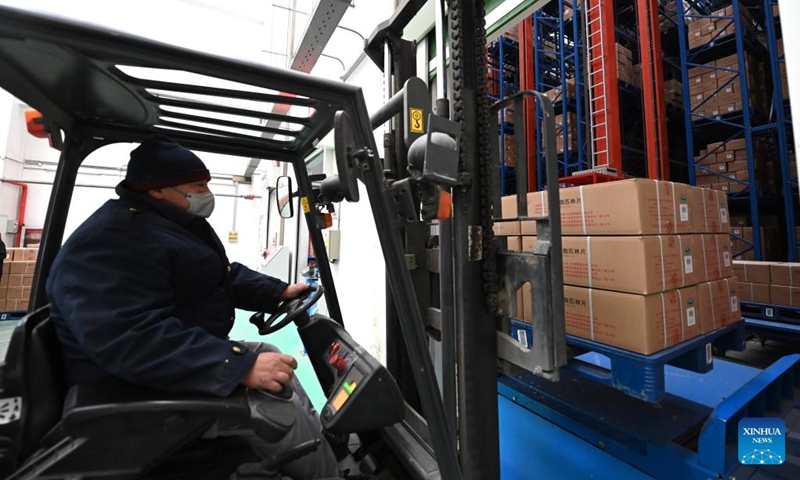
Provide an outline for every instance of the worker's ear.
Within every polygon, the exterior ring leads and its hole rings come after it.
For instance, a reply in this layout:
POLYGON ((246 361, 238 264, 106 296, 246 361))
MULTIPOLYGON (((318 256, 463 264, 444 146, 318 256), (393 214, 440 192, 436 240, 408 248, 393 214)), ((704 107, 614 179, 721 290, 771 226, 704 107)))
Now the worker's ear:
POLYGON ((165 198, 164 193, 163 195, 162 189, 150 189, 152 190, 148 190, 148 193, 152 198, 160 200, 164 200, 165 198))

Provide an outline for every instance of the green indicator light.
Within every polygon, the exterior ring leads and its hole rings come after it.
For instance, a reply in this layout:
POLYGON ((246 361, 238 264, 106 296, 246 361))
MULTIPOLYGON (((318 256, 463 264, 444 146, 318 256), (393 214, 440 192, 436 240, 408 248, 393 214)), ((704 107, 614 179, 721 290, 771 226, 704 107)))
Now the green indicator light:
POLYGON ((352 394, 356 387, 356 385, 355 383, 351 384, 345 382, 343 385, 344 390, 347 391, 348 394, 352 394))

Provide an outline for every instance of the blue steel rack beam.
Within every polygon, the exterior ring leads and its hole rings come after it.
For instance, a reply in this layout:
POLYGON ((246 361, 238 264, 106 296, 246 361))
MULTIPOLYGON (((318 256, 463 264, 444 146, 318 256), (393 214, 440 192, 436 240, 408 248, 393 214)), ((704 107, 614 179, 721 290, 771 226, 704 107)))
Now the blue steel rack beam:
MULTIPOLYGON (((746 58, 745 33, 741 19, 740 5, 738 1, 731 2, 733 13, 732 17, 709 16, 712 10, 712 2, 689 1, 688 4, 699 13, 688 13, 683 2, 677 1, 679 38, 681 53, 682 81, 683 85, 687 155, 687 160, 690 166, 689 177, 691 184, 696 185, 695 144, 695 131, 715 124, 736 128, 737 132, 722 143, 726 143, 734 138, 744 138, 747 158, 748 177, 745 190, 749 204, 753 230, 753 239, 751 247, 757 260, 762 260, 762 243, 760 226, 759 203, 760 196, 757 187, 753 141, 753 119, 751 115, 746 58), (695 112, 697 108, 702 107, 708 100, 693 108, 691 104, 688 70, 695 67, 704 67, 711 71, 732 71, 736 73, 728 83, 738 78, 741 91, 740 95, 742 104, 742 123, 701 115, 695 112), (739 69, 727 69, 707 66, 697 59, 704 58, 707 62, 713 58, 708 53, 716 47, 715 43, 721 37, 721 31, 714 36, 714 40, 698 48, 693 52, 689 50, 685 20, 702 18, 713 18, 717 20, 731 20, 735 28, 734 38, 739 69), (695 117, 708 124, 703 125, 695 124, 695 117)), ((715 174, 741 184, 746 183, 715 172, 715 174)), ((741 194, 729 195, 730 199, 743 198, 741 194)), ((718 2, 715 8, 723 8, 718 2)))
MULTIPOLYGON (((553 103, 557 112, 562 115, 561 131, 563 136, 564 153, 558 155, 559 176, 568 176, 573 172, 590 168, 585 149, 586 118, 584 100, 581 93, 585 88, 582 67, 585 51, 581 38, 583 7, 573 0, 559 0, 533 14, 534 66, 536 91, 545 92, 554 88, 561 88, 561 99, 553 103), (570 149, 569 113, 575 113, 577 150, 570 149), (571 78, 575 83, 575 98, 570 100, 567 89, 567 82, 571 78), (572 19, 565 20, 565 8, 572 8, 572 19), (552 9, 557 9, 557 17, 552 14, 552 9)), ((537 190, 543 190, 545 186, 544 168, 545 164, 542 134, 537 130, 537 170, 537 190)), ((542 123, 542 111, 537 107, 537 125, 542 123)))

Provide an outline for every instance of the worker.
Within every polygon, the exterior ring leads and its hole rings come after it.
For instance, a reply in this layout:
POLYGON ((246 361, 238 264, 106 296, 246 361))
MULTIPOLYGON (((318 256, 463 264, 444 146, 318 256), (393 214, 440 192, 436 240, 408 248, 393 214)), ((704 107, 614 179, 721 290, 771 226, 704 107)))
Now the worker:
MULTIPOLYGON (((72 234, 55 259, 46 285, 51 317, 60 340, 69 385, 120 381, 169 392, 200 393, 226 398, 240 385, 245 386, 252 411, 274 427, 269 439, 257 437, 248 439, 256 452, 265 457, 278 454, 303 442, 323 437, 318 415, 294 375, 297 360, 266 344, 236 342, 227 339, 234 322, 234 308, 272 313, 281 301, 294 298, 309 287, 305 284, 290 285, 228 260, 223 245, 207 221, 214 209, 214 196, 208 187, 211 174, 198 156, 166 136, 158 135, 148 138, 131 152, 125 178, 115 189, 120 198, 106 202, 72 234), (281 393, 288 386, 294 391, 290 401, 263 392, 281 393)), ((288 464, 281 472, 297 479, 336 477, 339 471, 329 442, 324 441, 314 453, 288 464)))

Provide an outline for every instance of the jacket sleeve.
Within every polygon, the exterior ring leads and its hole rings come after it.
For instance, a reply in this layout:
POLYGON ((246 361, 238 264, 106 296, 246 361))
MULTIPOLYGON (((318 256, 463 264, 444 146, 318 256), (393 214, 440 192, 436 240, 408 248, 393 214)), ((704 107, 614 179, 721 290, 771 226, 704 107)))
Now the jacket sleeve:
POLYGON ((236 307, 249 311, 274 312, 280 302, 280 295, 286 288, 288 284, 280 280, 255 271, 234 261, 231 265, 230 284, 233 291, 236 307))
POLYGON ((224 398, 231 393, 255 362, 256 354, 228 340, 217 338, 201 328, 185 328, 180 319, 173 315, 174 303, 169 255, 151 239, 121 227, 112 227, 76 238, 62 254, 47 282, 47 292, 51 302, 88 356, 99 366, 110 374, 133 383, 167 391, 207 393, 224 398))

